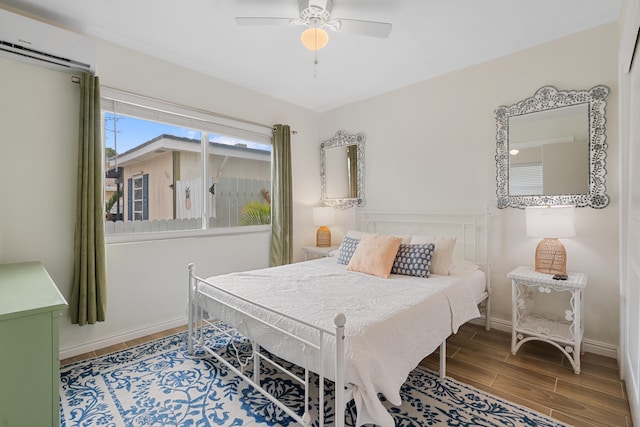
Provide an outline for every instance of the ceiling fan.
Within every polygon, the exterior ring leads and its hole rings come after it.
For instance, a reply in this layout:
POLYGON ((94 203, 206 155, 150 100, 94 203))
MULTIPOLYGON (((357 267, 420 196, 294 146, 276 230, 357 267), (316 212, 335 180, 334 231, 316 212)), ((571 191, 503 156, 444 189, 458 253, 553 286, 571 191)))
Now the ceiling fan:
POLYGON ((319 50, 328 43, 328 35, 325 29, 335 31, 374 37, 385 38, 390 34, 392 27, 391 23, 349 19, 331 18, 333 0, 298 0, 299 12, 299 18, 255 17, 236 17, 236 23, 240 25, 277 25, 304 26, 309 27, 302 33, 301 40, 303 45, 311 50, 319 50))

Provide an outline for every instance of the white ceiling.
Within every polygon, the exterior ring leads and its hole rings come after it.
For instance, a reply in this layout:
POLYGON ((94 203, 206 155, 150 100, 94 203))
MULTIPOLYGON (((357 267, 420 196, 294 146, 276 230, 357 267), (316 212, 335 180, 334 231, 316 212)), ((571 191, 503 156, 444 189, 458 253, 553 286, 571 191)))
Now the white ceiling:
POLYGON ((256 27, 238 26, 233 18, 238 16, 298 17, 297 0, 0 0, 2 4, 62 25, 70 29, 117 43, 315 111, 321 112, 421 81, 618 19, 623 0, 335 0, 332 17, 390 22, 393 26, 390 37, 383 39, 331 32, 329 44, 317 54, 317 68, 314 77, 314 54, 301 46, 299 39, 303 27, 256 27))

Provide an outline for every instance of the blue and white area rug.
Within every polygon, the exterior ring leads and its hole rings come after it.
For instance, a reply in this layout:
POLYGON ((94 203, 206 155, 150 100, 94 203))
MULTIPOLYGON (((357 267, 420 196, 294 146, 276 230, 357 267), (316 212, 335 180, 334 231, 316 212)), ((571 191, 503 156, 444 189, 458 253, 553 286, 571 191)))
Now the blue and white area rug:
MULTIPOLYGON (((283 426, 298 425, 279 408, 222 365, 207 359, 189 356, 187 349, 187 336, 184 332, 108 355, 61 367, 60 414, 62 427, 91 426, 126 427, 283 426)), ((530 410, 502 400, 450 379, 441 379, 435 374, 419 366, 409 376, 401 391, 403 402, 400 407, 388 407, 398 427, 435 426, 564 426, 558 422, 530 410)), ((302 412, 304 393, 298 384, 277 374, 271 367, 262 365, 263 387, 302 412)), ((208 332, 205 338, 223 353, 230 355, 232 350, 227 337, 216 332, 208 332)), ((354 409, 349 407, 346 421, 348 426, 353 426, 355 418, 354 409)), ((237 348, 250 348, 246 341, 239 337, 234 340, 237 348)), ((325 409, 327 426, 333 422, 333 408, 325 409)), ((332 398, 332 382, 325 391, 328 400, 332 398)), ((293 366, 292 370, 302 372, 300 368, 293 366)))

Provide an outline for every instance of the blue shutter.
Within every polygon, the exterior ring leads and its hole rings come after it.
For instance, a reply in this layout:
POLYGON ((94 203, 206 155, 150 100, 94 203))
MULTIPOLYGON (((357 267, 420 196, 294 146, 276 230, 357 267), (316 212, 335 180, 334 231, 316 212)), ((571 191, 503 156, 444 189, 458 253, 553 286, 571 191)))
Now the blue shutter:
POLYGON ((148 185, 149 179, 148 174, 144 174, 143 177, 143 220, 148 220, 149 214, 148 209, 149 211, 148 200, 148 185))
POLYGON ((131 221, 133 220, 133 182, 132 178, 128 178, 127 194, 128 216, 128 220, 131 221))

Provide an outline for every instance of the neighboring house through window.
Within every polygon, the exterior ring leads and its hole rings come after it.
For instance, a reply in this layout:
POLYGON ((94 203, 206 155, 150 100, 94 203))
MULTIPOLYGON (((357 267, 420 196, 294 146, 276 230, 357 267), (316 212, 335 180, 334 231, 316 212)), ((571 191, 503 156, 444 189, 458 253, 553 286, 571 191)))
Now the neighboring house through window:
POLYGON ((271 128, 240 122, 122 92, 106 89, 103 93, 102 109, 104 118, 106 229, 107 235, 121 235, 151 232, 166 232, 208 229, 270 223, 271 159, 271 128))

